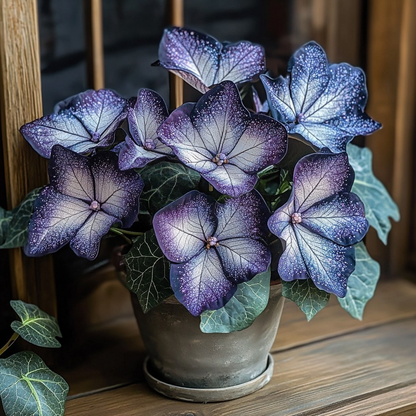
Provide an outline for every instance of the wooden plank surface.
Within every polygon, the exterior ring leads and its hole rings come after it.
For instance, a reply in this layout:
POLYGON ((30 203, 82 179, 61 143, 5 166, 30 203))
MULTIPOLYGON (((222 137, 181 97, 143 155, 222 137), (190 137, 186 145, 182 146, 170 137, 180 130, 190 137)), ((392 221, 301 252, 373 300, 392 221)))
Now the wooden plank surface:
MULTIPOLYGON (((3 147, 8 208, 16 207, 28 192, 37 187, 44 185, 47 181, 47 162, 36 153, 20 134, 19 129, 22 125, 42 116, 41 84, 40 77, 39 43, 37 21, 37 0, 2 0, 0 4, 0 95, 1 135, 3 147)), ((14 297, 30 303, 34 303, 50 314, 56 315, 55 285, 54 280, 52 258, 48 256, 37 259, 25 257, 20 249, 11 250, 10 265, 14 297)))

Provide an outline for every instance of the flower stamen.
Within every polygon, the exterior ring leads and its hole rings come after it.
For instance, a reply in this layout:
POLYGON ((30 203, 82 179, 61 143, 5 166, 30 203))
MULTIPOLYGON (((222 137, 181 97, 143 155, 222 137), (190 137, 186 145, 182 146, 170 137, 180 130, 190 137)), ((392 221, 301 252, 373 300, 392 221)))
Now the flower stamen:
POLYGON ((206 249, 209 249, 215 246, 217 246, 219 245, 218 240, 216 237, 212 236, 208 238, 206 242, 206 249))
POLYGON ((291 215, 291 220, 292 224, 298 224, 302 222, 302 218, 301 213, 296 212, 291 215))

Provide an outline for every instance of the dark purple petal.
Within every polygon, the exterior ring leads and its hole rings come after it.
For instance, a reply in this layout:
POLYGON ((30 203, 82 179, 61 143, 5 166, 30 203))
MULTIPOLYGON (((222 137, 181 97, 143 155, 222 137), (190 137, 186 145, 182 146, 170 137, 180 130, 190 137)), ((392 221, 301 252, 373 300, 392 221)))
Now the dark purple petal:
POLYGON ((218 309, 224 306, 236 291, 237 286, 228 280, 223 271, 221 262, 215 250, 215 249, 204 250, 191 259, 184 263, 171 265, 170 279, 172 288, 177 298, 194 316, 198 316, 204 311, 208 309, 218 309))
POLYGON ((59 144, 80 153, 87 152, 97 145, 91 142, 91 136, 81 123, 70 111, 66 110, 58 114, 52 114, 33 121, 22 126, 20 130, 24 137, 38 154, 46 158, 50 158, 52 148, 55 144, 59 144))
POLYGON ((212 37, 195 31, 176 27, 165 30, 159 48, 159 64, 182 78, 196 89, 203 93, 207 92, 211 86, 227 80, 239 83, 255 80, 256 76, 265 71, 265 55, 264 50, 260 45, 256 45, 246 41, 242 41, 234 44, 228 43, 222 44, 212 37))
POLYGON ((50 182, 58 192, 84 201, 90 203, 94 198, 95 193, 94 188, 94 182, 92 174, 90 170, 90 160, 60 145, 57 145, 53 147, 49 164, 49 172, 50 182))
POLYGON ((321 236, 310 231, 301 225, 295 225, 285 227, 280 237, 286 242, 286 247, 279 261, 278 272, 282 279, 288 281, 310 277, 318 288, 341 297, 345 296, 347 288, 347 279, 354 270, 355 266, 354 248, 351 246, 345 246, 339 245, 321 236))
POLYGON ((31 256, 40 256, 55 252, 69 242, 92 213, 89 208, 89 204, 78 199, 58 193, 52 186, 46 186, 35 201, 33 214, 31 218, 28 230, 29 231, 28 240, 24 250, 26 255, 31 256))
POLYGON ((160 247, 167 258, 171 261, 177 263, 181 263, 187 261, 205 249, 208 238, 212 237, 217 225, 217 220, 214 214, 215 200, 197 191, 191 191, 179 199, 166 206, 155 214, 153 221, 154 230, 160 247))
POLYGON ((271 259, 270 251, 264 242, 252 239, 248 237, 219 240, 219 244, 216 248, 221 259, 222 266, 226 276, 231 281, 235 283, 241 283, 252 279, 257 274, 266 271, 270 263, 271 259))
POLYGON ((350 192, 354 179, 354 172, 348 162, 348 158, 346 153, 334 154, 320 154, 316 153, 303 157, 296 165, 294 173, 292 197, 294 197, 295 203, 295 210, 302 213, 316 203, 326 198, 339 192, 350 192))
POLYGON ((346 245, 352 245, 357 243, 362 240, 367 232, 369 227, 367 220, 365 218, 364 206, 358 196, 352 193, 339 193, 315 204, 306 211, 302 213, 302 220, 301 224, 313 232, 331 240, 337 244, 346 245))
POLYGON ((284 126, 275 120, 265 115, 253 115, 248 125, 236 145, 228 155, 228 159, 229 163, 236 165, 245 172, 251 174, 256 173, 270 165, 279 163, 283 158, 287 150, 287 132, 284 126))
POLYGON ((268 234, 267 221, 270 215, 269 209, 260 194, 256 190, 236 198, 226 199, 225 203, 216 205, 216 215, 218 219, 218 224, 215 235, 220 241, 224 239, 247 237, 254 239, 266 239, 268 234))
POLYGON ((77 232, 71 240, 70 245, 71 249, 79 256, 90 260, 94 260, 98 254, 102 237, 108 233, 111 226, 120 221, 116 218, 105 213, 102 211, 94 212, 90 210, 93 214, 89 216, 87 220, 77 232))
POLYGON ((121 222, 121 226, 127 228, 131 226, 136 219, 139 209, 139 197, 145 185, 139 175, 134 170, 122 171, 118 169, 118 159, 116 154, 112 152, 99 152, 91 159, 91 171, 94 178, 95 190, 95 199, 100 205, 100 209, 109 215, 116 218, 121 222))

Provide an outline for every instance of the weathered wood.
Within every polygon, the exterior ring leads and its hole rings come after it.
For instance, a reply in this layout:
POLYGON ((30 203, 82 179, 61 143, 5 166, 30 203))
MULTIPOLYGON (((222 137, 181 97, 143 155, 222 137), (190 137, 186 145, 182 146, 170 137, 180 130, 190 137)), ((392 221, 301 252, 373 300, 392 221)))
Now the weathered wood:
POLYGON ((136 414, 151 415, 190 415, 235 416, 244 414, 256 416, 325 415, 351 415, 362 414, 371 415, 378 414, 402 407, 408 407, 416 403, 416 357, 414 353, 416 342, 416 318, 397 322, 274 354, 275 362, 275 371, 271 382, 258 392, 249 396, 229 402, 208 404, 194 404, 179 402, 165 398, 151 391, 142 383, 82 398, 69 401, 66 408, 66 415, 93 415, 119 416, 136 414))
MULTIPOLYGON (((29 191, 46 183, 47 177, 47 162, 38 156, 20 134, 19 129, 23 124, 42 116, 41 85, 40 76, 39 43, 37 21, 37 2, 33 0, 2 0, 0 4, 0 94, 1 128, 4 158, 7 199, 9 208, 18 205, 29 191)), ((20 249, 10 251, 10 266, 14 297, 31 303, 35 303, 47 312, 56 315, 55 287, 52 260, 50 256, 38 259, 26 258, 20 249)))
POLYGON ((88 87, 97 90, 103 88, 105 84, 104 69, 104 55, 103 40, 102 17, 102 5, 101 0, 84 0, 84 10, 85 32, 87 56, 87 83, 88 87))

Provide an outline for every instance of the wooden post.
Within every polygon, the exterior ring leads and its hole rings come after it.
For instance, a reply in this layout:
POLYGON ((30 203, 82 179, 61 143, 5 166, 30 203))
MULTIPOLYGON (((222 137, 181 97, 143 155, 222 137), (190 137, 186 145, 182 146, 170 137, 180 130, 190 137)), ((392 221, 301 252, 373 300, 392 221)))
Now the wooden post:
MULTIPOLYGON (((0 96, 1 130, 4 158, 6 188, 8 207, 12 208, 19 204, 27 193, 34 188, 44 185, 47 181, 47 161, 39 156, 24 139, 18 129, 24 124, 42 116, 42 106, 37 10, 37 0, 1 0, 0 5, 0 96)), ((20 249, 10 250, 10 267, 14 297, 37 305, 48 313, 56 315, 55 285, 53 271, 53 265, 51 256, 36 259, 26 257, 20 249)))
POLYGON ((84 0, 84 13, 85 29, 87 58, 87 86, 96 90, 103 88, 105 84, 104 71, 104 56, 103 41, 102 18, 102 5, 101 0, 84 0))
MULTIPOLYGON (((183 83, 182 79, 175 75, 169 72, 169 81, 170 109, 172 110, 178 107, 183 104, 183 83)), ((169 24, 173 26, 184 26, 184 5, 183 0, 169 0, 168 2, 169 24)))

